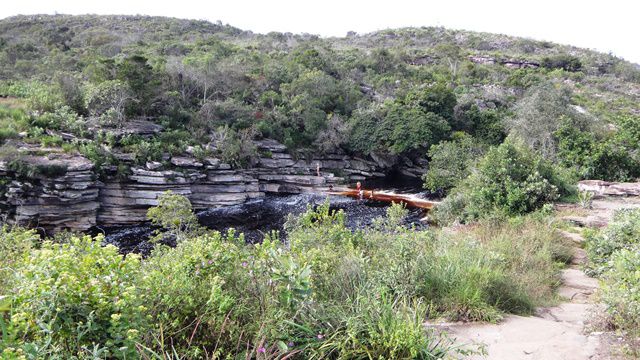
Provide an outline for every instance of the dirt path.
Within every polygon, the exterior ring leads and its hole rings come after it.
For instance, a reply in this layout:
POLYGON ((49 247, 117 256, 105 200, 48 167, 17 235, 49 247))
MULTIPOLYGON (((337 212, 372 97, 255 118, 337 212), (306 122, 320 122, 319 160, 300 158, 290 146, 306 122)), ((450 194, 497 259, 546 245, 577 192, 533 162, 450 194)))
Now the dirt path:
POLYGON ((567 360, 580 360, 587 359, 596 360, 615 359, 610 354, 609 345, 610 341, 606 335, 600 332, 589 332, 584 328, 595 305, 593 295, 598 289, 598 280, 589 277, 581 270, 581 266, 587 259, 586 254, 582 247, 583 239, 577 227, 604 227, 612 218, 616 209, 640 207, 640 198, 616 198, 594 199, 593 209, 585 210, 573 205, 559 205, 560 213, 570 213, 560 218, 573 224, 576 228, 571 231, 561 231, 561 235, 573 241, 576 245, 572 264, 561 272, 563 285, 558 290, 559 295, 567 300, 557 306, 537 309, 535 316, 528 317, 509 315, 500 324, 450 324, 445 327, 456 340, 457 344, 485 344, 486 355, 477 355, 469 359, 516 360, 520 359, 567 360))

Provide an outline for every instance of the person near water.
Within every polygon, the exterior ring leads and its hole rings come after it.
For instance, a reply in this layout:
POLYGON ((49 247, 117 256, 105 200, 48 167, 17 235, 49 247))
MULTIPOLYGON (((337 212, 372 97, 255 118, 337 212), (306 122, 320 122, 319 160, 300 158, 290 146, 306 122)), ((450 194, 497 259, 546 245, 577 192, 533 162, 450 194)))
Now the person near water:
POLYGON ((356 184, 356 190, 358 191, 358 195, 361 200, 363 199, 363 197, 364 193, 362 189, 361 182, 358 181, 356 184))
POLYGON ((319 177, 321 176, 320 171, 320 164, 321 163, 317 162, 316 170, 318 178, 319 177))

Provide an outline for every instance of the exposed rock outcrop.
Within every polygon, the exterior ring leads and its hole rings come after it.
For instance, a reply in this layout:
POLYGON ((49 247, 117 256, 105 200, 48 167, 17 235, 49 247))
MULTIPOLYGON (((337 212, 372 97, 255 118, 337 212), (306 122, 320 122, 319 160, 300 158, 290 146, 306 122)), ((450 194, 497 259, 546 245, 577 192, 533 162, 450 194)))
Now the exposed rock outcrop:
POLYGON ((375 156, 371 160, 351 157, 344 154, 330 154, 314 156, 308 159, 297 159, 288 153, 285 146, 273 140, 267 139, 255 142, 261 156, 253 167, 245 169, 236 169, 216 158, 198 159, 190 155, 168 157, 162 162, 149 162, 142 166, 136 165, 134 154, 118 154, 119 161, 131 168, 128 174, 117 174, 115 167, 98 182, 92 162, 81 156, 60 154, 24 157, 20 160, 33 166, 56 167, 60 173, 55 176, 38 175, 30 178, 20 176, 6 164, 0 164, 0 176, 12 179, 5 187, 6 193, 0 200, 9 220, 40 227, 52 233, 63 229, 84 230, 96 225, 121 225, 137 223, 146 220, 146 211, 151 206, 157 205, 157 199, 160 194, 169 190, 188 197, 196 209, 201 209, 235 205, 262 198, 267 194, 291 194, 326 191, 332 186, 384 176, 395 165, 407 176, 420 176, 425 170, 426 163, 422 161, 412 161, 406 158, 375 156))
POLYGON ((592 192, 597 196, 640 196, 640 182, 610 182, 599 180, 585 180, 579 182, 578 186, 579 190, 592 192))
POLYGON ((536 68, 540 67, 540 63, 533 61, 528 60, 512 59, 501 59, 483 55, 473 55, 468 57, 469 61, 474 63, 487 65, 498 64, 505 66, 505 67, 517 69, 524 68, 536 68))
POLYGON ((98 200, 100 185, 95 176, 92 163, 83 157, 60 154, 54 154, 48 157, 28 156, 22 159, 23 164, 32 168, 29 174, 17 174, 9 169, 6 162, 0 163, 0 177, 11 180, 6 186, 6 192, 2 204, 6 209, 6 214, 11 220, 34 227, 39 227, 49 231, 55 231, 63 229, 70 229, 85 230, 95 225, 99 206, 98 200), (50 169, 55 169, 60 173, 53 176, 45 174, 50 169))

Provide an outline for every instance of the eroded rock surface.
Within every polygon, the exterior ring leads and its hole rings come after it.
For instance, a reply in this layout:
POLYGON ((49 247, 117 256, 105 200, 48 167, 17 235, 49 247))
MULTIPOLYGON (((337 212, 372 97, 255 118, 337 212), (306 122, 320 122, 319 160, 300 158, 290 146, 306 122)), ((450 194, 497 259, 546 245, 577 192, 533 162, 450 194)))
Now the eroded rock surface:
POLYGON ((10 219, 30 226, 47 230, 58 230, 64 228, 84 230, 96 225, 97 212, 100 206, 98 200, 101 183, 97 181, 93 169, 93 164, 83 157, 63 154, 52 154, 48 157, 40 156, 28 156, 23 159, 24 163, 29 165, 33 170, 18 174, 9 169, 6 162, 0 164, 0 177, 10 180, 6 187, 6 191, 2 204, 4 208, 3 212, 10 219), (48 174, 42 174, 37 171, 46 172, 53 172, 48 174))
POLYGON ((133 154, 116 154, 120 162, 131 169, 126 174, 118 173, 115 167, 98 181, 93 164, 83 156, 61 154, 22 157, 22 161, 33 166, 55 167, 63 170, 56 176, 39 175, 31 178, 20 176, 5 164, 0 166, 0 176, 12 180, 5 186, 6 196, 0 198, 0 203, 9 220, 43 228, 47 231, 55 232, 63 229, 84 230, 96 225, 110 226, 135 224, 145 220, 147 208, 156 205, 159 194, 169 190, 188 197, 196 210, 236 205, 263 198, 267 194, 295 194, 313 192, 323 192, 339 185, 381 177, 394 166, 398 166, 403 174, 409 176, 420 176, 425 170, 426 162, 406 159, 375 157, 371 159, 354 158, 343 154, 325 154, 306 159, 297 159, 288 153, 285 146, 273 140, 266 139, 255 142, 261 156, 254 167, 243 169, 233 168, 219 159, 210 157, 200 159, 188 154, 165 158, 163 162, 149 162, 142 166, 136 165, 133 154))

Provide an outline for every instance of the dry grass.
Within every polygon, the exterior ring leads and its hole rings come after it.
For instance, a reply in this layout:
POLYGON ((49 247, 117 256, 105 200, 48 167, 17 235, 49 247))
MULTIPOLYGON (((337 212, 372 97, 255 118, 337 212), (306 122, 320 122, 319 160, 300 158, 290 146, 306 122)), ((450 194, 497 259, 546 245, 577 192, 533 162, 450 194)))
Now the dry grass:
POLYGON ((5 107, 11 109, 24 109, 25 107, 25 103, 23 99, 13 97, 9 97, 1 98, 0 96, 0 106, 5 107))

